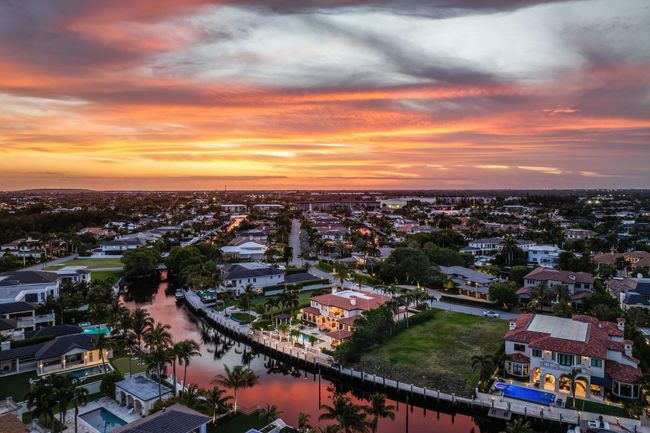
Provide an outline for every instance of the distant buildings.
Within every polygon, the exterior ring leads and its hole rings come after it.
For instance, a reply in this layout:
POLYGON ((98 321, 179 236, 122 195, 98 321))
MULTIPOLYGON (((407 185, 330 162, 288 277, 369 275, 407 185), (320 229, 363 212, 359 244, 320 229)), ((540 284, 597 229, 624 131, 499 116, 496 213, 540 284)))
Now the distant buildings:
POLYGON ((541 315, 523 314, 518 318, 511 320, 509 330, 505 336, 505 353, 509 357, 505 364, 505 368, 508 374, 530 382, 541 389, 571 396, 571 383, 570 374, 572 370, 578 373, 574 383, 577 398, 603 400, 607 391, 620 398, 635 399, 639 397, 640 388, 639 381, 642 375, 638 360, 632 356, 632 341, 624 339, 625 319, 619 319, 617 323, 599 321, 594 317, 575 315, 572 319, 541 315))
POLYGON ((277 266, 269 265, 258 262, 245 263, 227 264, 218 266, 223 278, 224 289, 242 291, 250 284, 256 289, 283 284, 285 276, 285 271, 277 266))
POLYGON ((541 267, 539 267, 524 276, 524 287, 517 292, 521 302, 526 302, 530 300, 534 291, 541 285, 544 285, 545 289, 552 292, 557 286, 565 286, 571 301, 577 304, 581 302, 582 298, 592 293, 594 288, 594 278, 592 274, 581 272, 564 271, 541 267))
POLYGON ((528 262, 542 266, 551 268, 555 266, 559 263, 559 256, 562 251, 561 249, 555 246, 551 245, 536 245, 528 248, 528 262))
POLYGON ((619 301, 620 305, 623 310, 630 308, 641 308, 650 309, 650 278, 627 278, 623 279, 612 279, 607 282, 607 289, 612 296, 619 301))
POLYGON ((499 280, 495 276, 473 270, 468 268, 457 266, 440 266, 439 268, 441 273, 454 283, 458 290, 460 295, 484 301, 490 301, 489 296, 489 289, 490 285, 499 280))
POLYGON ((593 231, 584 229, 566 229, 564 233, 566 240, 583 240, 591 238, 597 235, 597 233, 593 231))
POLYGON ((221 248, 224 257, 230 257, 240 259, 260 260, 264 258, 267 249, 266 245, 258 241, 245 238, 236 238, 227 245, 221 248))

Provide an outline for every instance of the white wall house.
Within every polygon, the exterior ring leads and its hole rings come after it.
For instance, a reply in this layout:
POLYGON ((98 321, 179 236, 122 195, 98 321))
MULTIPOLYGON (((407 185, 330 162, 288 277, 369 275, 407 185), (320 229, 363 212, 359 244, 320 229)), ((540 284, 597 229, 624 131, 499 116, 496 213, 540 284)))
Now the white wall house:
POLYGON ((575 384, 576 398, 599 400, 603 400, 607 391, 617 397, 635 399, 639 397, 640 387, 638 383, 642 376, 639 361, 632 356, 632 341, 624 339, 625 319, 618 319, 618 323, 604 322, 590 316, 576 315, 570 319, 543 315, 524 314, 510 321, 509 330, 505 336, 505 353, 509 357, 505 364, 506 372, 513 377, 529 382, 540 389, 569 397, 571 393, 571 381, 568 374, 576 368, 578 374, 575 384))
POLYGON ((264 258, 267 247, 263 243, 253 240, 239 238, 241 239, 236 239, 225 246, 221 248, 223 255, 236 258, 245 259, 259 260, 264 258))
POLYGON ((219 268, 222 274, 224 281, 222 288, 226 290, 233 290, 242 291, 250 284, 256 289, 283 284, 285 276, 285 271, 277 266, 273 266, 258 262, 252 262, 248 263, 241 263, 221 265, 219 268))
POLYGON ((56 272, 38 271, 13 271, 0 274, 0 303, 22 302, 43 303, 50 296, 58 298, 61 278, 56 272))
POLYGON ((528 262, 531 263, 546 267, 553 267, 557 265, 559 261, 559 255, 562 251, 561 249, 553 245, 536 245, 528 248, 528 262))
POLYGON ((120 239, 116 239, 109 241, 100 244, 99 248, 92 252, 99 255, 113 256, 117 256, 121 255, 125 252, 130 250, 134 250, 143 246, 144 242, 138 238, 132 237, 133 238, 120 239))

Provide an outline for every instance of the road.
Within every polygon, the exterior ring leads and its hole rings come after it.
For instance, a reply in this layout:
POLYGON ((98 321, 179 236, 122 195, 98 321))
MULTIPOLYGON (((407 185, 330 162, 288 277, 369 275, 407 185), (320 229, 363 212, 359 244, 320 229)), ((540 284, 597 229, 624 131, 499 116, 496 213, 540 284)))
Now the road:
POLYGON ((77 257, 76 253, 71 255, 55 259, 50 261, 27 267, 21 270, 27 270, 36 271, 45 269, 47 267, 59 265, 63 264, 76 258, 77 257))
MULTIPOLYGON (((429 305, 433 308, 449 311, 457 312, 474 315, 481 316, 483 311, 492 309, 488 306, 485 308, 475 307, 461 304, 457 304, 446 302, 432 300, 429 305)), ((520 314, 515 313, 492 310, 493 311, 497 311, 500 315, 499 319, 506 320, 517 318, 520 314)))
POLYGON ((291 231, 289 239, 289 245, 292 249, 292 254, 291 265, 295 267, 303 267, 303 261, 300 256, 301 252, 300 231, 301 233, 301 223, 299 219, 293 219, 292 224, 291 231))

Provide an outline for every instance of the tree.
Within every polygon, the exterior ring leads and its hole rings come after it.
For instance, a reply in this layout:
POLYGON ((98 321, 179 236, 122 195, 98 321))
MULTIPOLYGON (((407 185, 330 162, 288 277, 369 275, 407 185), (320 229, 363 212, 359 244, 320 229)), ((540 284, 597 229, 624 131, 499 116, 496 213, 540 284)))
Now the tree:
POLYGON ((54 376, 52 375, 42 379, 41 379, 30 387, 30 390, 24 398, 27 402, 27 406, 31 411, 33 416, 37 418, 42 417, 46 425, 47 425, 50 420, 52 427, 54 422, 54 409, 57 403, 55 389, 53 380, 54 376))
POLYGON ((178 354, 179 364, 184 366, 183 386, 187 385, 187 370, 192 358, 196 356, 202 356, 200 352, 200 345, 195 341, 191 339, 186 339, 181 342, 181 346, 178 354))
POLYGON ((146 310, 142 308, 136 308, 132 313, 130 325, 131 325, 131 330, 135 338, 137 346, 138 351, 141 355, 142 351, 142 343, 144 335, 154 326, 154 321, 146 310))
POLYGON ((474 355, 471 359, 471 363, 473 371, 478 371, 479 375, 480 381, 483 387, 486 387, 487 381, 493 373, 495 368, 493 355, 486 354, 488 355, 474 355))
POLYGON ((510 273, 510 280, 514 282, 519 286, 522 286, 524 283, 524 276, 529 273, 528 267, 524 265, 517 265, 512 267, 510 273))
POLYGON ((507 423, 506 430, 507 433, 535 433, 535 430, 531 426, 530 422, 525 420, 522 418, 516 418, 515 420, 507 423))
POLYGON ((576 383, 578 377, 581 373, 581 370, 578 368, 572 368, 568 374, 567 375, 568 378, 570 382, 570 387, 572 398, 572 403, 574 410, 575 408, 576 383))
POLYGON ((283 250, 283 259, 286 265, 287 266, 288 266, 290 261, 291 261, 293 254, 293 249, 291 246, 287 245, 286 245, 283 250))
POLYGON ((88 401, 88 395, 89 395, 88 391, 85 387, 81 386, 75 386, 73 390, 73 397, 75 416, 74 415, 75 421, 75 433, 77 433, 78 428, 78 424, 79 406, 84 406, 88 401))
POLYGON ((303 412, 299 412, 298 417, 297 424, 298 430, 302 433, 306 433, 311 430, 311 426, 309 422, 310 420, 310 415, 303 412))
POLYGON ((416 284, 428 285, 433 279, 432 267, 428 257, 424 252, 418 249, 406 248, 398 248, 393 251, 389 257, 384 263, 379 273, 382 280, 387 283, 393 283, 416 284))
POLYGON ((513 283, 509 282, 503 283, 496 282, 491 284, 489 288, 489 298, 492 302, 498 306, 507 308, 508 309, 512 307, 517 304, 518 299, 515 287, 513 283))
POLYGON ((169 325, 157 323, 145 336, 145 340, 148 352, 146 358, 148 362, 148 367, 157 369, 157 377, 159 392, 159 400, 162 400, 162 373, 165 366, 168 362, 171 362, 174 355, 169 350, 172 344, 172 337, 170 331, 171 327, 169 325))
POLYGON ((368 427, 366 416, 362 407, 353 403, 349 398, 341 394, 334 394, 332 397, 332 405, 322 405, 321 410, 325 411, 319 416, 319 420, 329 420, 336 421, 338 427, 346 433, 367 433, 368 427))
POLYGON ((159 261, 158 253, 154 249, 144 247, 133 250, 127 251, 122 255, 121 261, 124 265, 123 273, 126 278, 137 278, 148 277, 154 274, 157 268, 159 261))
POLYGON ((101 383, 100 388, 101 393, 114 399, 115 397, 115 384, 123 379, 123 375, 119 371, 115 370, 105 374, 102 379, 101 383))
POLYGON ((370 396, 369 402, 370 404, 365 410, 367 415, 371 417, 369 424, 372 433, 376 433, 377 431, 379 419, 387 418, 391 420, 395 420, 395 407, 391 405, 386 405, 386 395, 379 393, 375 393, 370 396))
POLYGON ((206 400, 210 407, 212 412, 212 422, 215 426, 217 422, 217 417, 219 413, 225 412, 229 407, 229 403, 233 398, 230 396, 224 395, 226 391, 222 389, 217 386, 215 386, 206 392, 205 395, 206 400))
POLYGON ((105 372, 106 365, 105 364, 105 352, 111 349, 112 343, 108 339, 105 334, 101 333, 97 334, 93 342, 93 348, 99 351, 101 362, 102 360, 102 372, 105 372))
POLYGON ((258 376, 249 368, 239 365, 231 369, 226 365, 224 365, 225 374, 218 374, 213 381, 213 383, 232 389, 234 394, 234 411, 237 412, 237 393, 239 389, 242 389, 252 387, 258 382, 258 376))
POLYGON ((260 410, 259 415, 260 419, 267 424, 279 418, 282 412, 278 410, 277 406, 269 404, 268 403, 265 407, 260 410))

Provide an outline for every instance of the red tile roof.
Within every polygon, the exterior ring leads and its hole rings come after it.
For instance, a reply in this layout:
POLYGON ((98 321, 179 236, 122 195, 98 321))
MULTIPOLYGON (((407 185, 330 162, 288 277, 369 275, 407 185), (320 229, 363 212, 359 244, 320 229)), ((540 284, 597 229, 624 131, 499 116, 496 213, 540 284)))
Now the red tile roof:
POLYGON ((509 356, 509 360, 514 362, 521 363, 529 363, 530 361, 529 357, 522 353, 515 353, 509 356))
POLYGON ((359 316, 350 316, 352 317, 343 318, 336 320, 340 323, 350 326, 354 325, 354 323, 361 317, 359 316))
POLYGON ((524 278, 525 280, 546 281, 559 281, 564 284, 571 285, 575 283, 585 283, 594 284, 594 278, 592 274, 581 272, 574 272, 557 270, 548 268, 539 267, 528 273, 524 278))
POLYGON ((329 337, 336 340, 343 340, 351 337, 354 334, 350 331, 342 330, 338 330, 325 334, 329 337))
POLYGON ((317 296, 312 297, 311 300, 316 302, 322 305, 336 307, 347 311, 358 310, 371 310, 377 308, 391 299, 385 296, 375 294, 367 292, 359 292, 361 295, 369 297, 371 299, 362 299, 356 296, 345 297, 337 295, 336 293, 317 296))
POLYGON ((314 307, 309 306, 302 309, 303 314, 304 313, 306 313, 314 315, 321 315, 319 309, 314 307))
POLYGON ((7 413, 0 416, 0 433, 27 433, 28 431, 27 427, 20 421, 14 413, 7 413))
POLYGON ((614 362, 606 362, 605 369, 606 373, 613 379, 620 382, 629 383, 635 383, 641 378, 642 374, 641 370, 630 366, 614 362))

